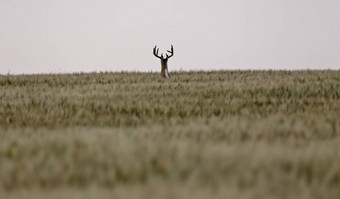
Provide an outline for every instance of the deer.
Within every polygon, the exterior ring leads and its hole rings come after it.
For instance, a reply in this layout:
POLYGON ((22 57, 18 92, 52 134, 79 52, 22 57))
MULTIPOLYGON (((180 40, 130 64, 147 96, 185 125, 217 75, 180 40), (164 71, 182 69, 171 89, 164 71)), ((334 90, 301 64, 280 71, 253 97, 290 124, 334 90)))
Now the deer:
POLYGON ((167 66, 168 59, 172 57, 174 54, 173 45, 171 45, 171 50, 167 50, 168 54, 169 52, 170 54, 169 56, 166 52, 166 57, 162 56, 164 55, 162 53, 160 57, 158 54, 159 48, 157 48, 157 46, 156 45, 153 49, 153 52, 154 56, 155 56, 161 60, 161 76, 165 78, 169 78, 171 77, 168 70, 168 64, 167 66))

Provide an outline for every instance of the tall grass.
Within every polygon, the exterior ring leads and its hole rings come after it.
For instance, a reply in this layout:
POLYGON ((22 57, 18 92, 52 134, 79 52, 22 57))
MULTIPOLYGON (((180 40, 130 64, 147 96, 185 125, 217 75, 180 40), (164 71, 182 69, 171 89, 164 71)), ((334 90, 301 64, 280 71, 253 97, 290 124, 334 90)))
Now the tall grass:
POLYGON ((172 79, 164 79, 154 73, 100 73, 80 74, 0 76, 0 195, 10 198, 44 198, 48 197, 63 198, 84 198, 92 195, 103 198, 290 198, 340 198, 340 71, 213 71, 209 72, 175 72, 172 79))

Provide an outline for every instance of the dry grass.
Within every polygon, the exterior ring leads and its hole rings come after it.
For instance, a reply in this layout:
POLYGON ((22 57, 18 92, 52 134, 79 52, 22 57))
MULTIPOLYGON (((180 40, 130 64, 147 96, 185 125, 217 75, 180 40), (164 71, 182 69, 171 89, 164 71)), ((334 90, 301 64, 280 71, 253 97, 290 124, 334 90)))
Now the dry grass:
POLYGON ((174 74, 172 79, 166 80, 153 73, 115 73, 59 75, 6 76, 0 76, 0 194, 7 198, 171 198, 340 198, 340 71, 220 71, 216 72, 179 72, 174 74))

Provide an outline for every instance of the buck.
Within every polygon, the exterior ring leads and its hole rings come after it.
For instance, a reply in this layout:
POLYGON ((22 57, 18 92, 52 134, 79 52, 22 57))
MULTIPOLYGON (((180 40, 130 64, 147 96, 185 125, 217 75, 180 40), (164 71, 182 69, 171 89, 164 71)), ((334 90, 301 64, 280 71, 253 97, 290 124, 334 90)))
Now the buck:
POLYGON ((168 67, 167 65, 168 59, 172 57, 174 54, 173 45, 171 45, 171 50, 169 51, 168 49, 167 52, 171 54, 169 56, 166 52, 166 57, 162 56, 164 55, 162 53, 160 57, 158 54, 159 48, 157 48, 157 46, 154 47, 153 52, 154 56, 155 56, 161 60, 161 76, 165 78, 169 78, 171 77, 168 71, 168 67))

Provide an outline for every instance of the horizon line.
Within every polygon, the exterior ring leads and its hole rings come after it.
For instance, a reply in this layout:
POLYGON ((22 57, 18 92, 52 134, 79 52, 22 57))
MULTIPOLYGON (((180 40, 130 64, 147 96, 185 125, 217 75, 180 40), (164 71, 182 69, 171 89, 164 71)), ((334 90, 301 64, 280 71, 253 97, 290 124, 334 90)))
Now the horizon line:
MULTIPOLYGON (((63 72, 44 72, 38 73, 40 72, 34 73, 36 72, 30 73, 0 73, 0 76, 8 76, 39 75, 69 75, 90 74, 110 74, 118 73, 116 74, 123 73, 138 73, 142 74, 149 73, 160 73, 157 69, 157 71, 152 70, 148 71, 134 70, 117 70, 113 71, 105 70, 99 70, 97 71, 85 71, 63 72)), ((183 69, 177 70, 172 70, 171 73, 178 73, 185 72, 183 73, 196 72, 225 72, 246 71, 250 71, 257 72, 264 71, 262 72, 269 71, 278 71, 276 72, 285 71, 289 72, 308 71, 340 71, 340 68, 336 69, 332 68, 318 69, 303 68, 295 69, 282 69, 278 68, 274 69, 268 68, 270 69, 249 69, 241 68, 239 69, 211 69, 203 70, 205 69, 200 69, 194 70, 196 69, 184 70, 183 69)))

